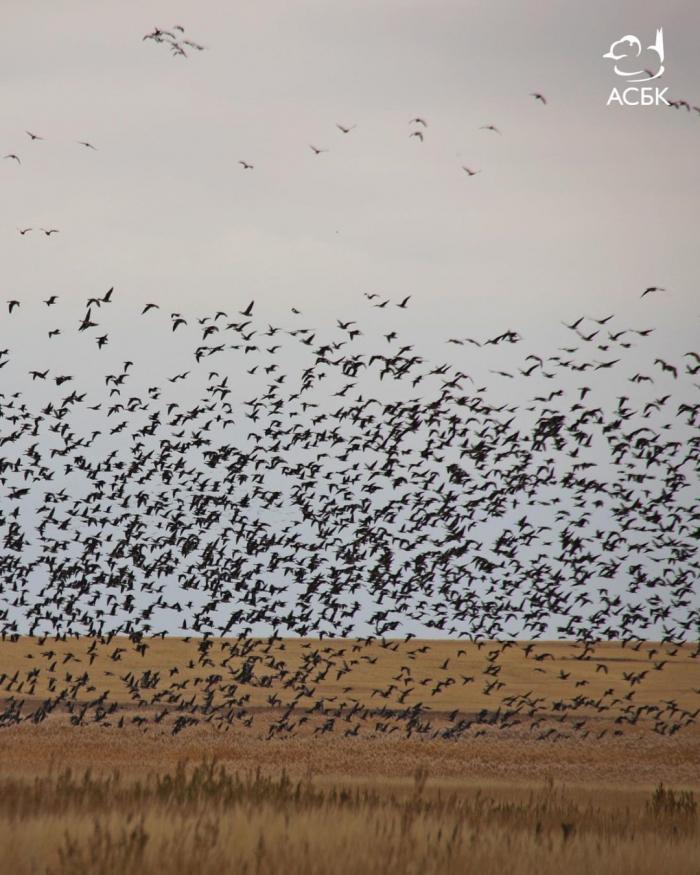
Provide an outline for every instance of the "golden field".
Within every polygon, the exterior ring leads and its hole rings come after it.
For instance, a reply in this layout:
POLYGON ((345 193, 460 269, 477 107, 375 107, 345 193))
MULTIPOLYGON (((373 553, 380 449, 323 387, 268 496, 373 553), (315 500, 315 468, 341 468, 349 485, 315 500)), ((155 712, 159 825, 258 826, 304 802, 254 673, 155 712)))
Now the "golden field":
POLYGON ((253 642, 253 651, 235 655, 236 642, 215 641, 202 652, 198 641, 150 639, 140 652, 130 640, 21 640, 0 644, 1 694, 13 717, 0 730, 0 837, 4 872, 50 875, 140 873, 469 873, 527 875, 538 873, 700 873, 700 833, 696 800, 700 791, 700 737, 694 717, 700 680, 694 648, 645 643, 639 645, 597 644, 591 653, 579 645, 547 642, 505 648, 493 642, 421 641, 398 642, 302 641, 253 642), (409 735, 395 708, 406 687, 403 703, 430 707, 430 730, 409 735), (31 718, 44 696, 64 692, 64 705, 39 722, 31 718), (458 737, 445 737, 441 729, 484 709, 488 714, 458 737), (269 735, 294 696, 297 731, 269 735), (527 704, 502 727, 490 719, 512 697, 527 704), (93 706, 103 693, 120 707, 105 715, 93 706), (502 688, 483 691, 496 675, 483 673, 496 663, 502 688), (645 704, 670 709, 626 719, 645 704), (174 721, 184 713, 193 721, 173 734, 174 721), (597 705, 571 705, 582 690, 597 705), (243 702, 228 720, 226 706, 233 696, 243 702), (254 656, 255 671, 241 680, 241 669, 254 656), (677 732, 658 728, 684 722, 677 732), (438 685, 452 676, 460 683, 438 685))
MULTIPOLYGON (((299 713, 322 700, 324 710, 345 713, 352 708, 401 710, 419 706, 436 715, 474 715, 484 708, 490 712, 520 706, 514 725, 546 726, 546 717, 589 720, 582 733, 649 728, 655 723, 677 723, 679 729, 694 723, 682 714, 694 714, 700 705, 700 662, 695 645, 597 643, 587 646, 565 642, 496 643, 449 640, 357 640, 274 639, 266 640, 155 638, 143 639, 82 637, 59 641, 24 637, 0 642, 0 697, 22 703, 24 711, 46 698, 63 696, 65 705, 95 702, 148 712, 189 713, 218 725, 249 722, 253 731, 275 713, 293 705, 299 713), (647 706, 661 706, 661 715, 646 710, 647 706)), ((306 721, 294 727, 303 732, 306 721)))

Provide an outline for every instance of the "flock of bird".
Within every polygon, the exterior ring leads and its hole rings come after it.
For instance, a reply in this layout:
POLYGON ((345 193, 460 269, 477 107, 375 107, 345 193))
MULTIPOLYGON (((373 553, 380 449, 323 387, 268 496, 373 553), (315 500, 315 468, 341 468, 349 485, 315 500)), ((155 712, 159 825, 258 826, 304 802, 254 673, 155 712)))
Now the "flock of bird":
MULTIPOLYGON (((158 301, 148 301, 132 315, 182 342, 183 369, 153 385, 131 360, 104 376, 104 394, 80 387, 81 374, 37 366, 23 376, 12 369, 12 345, 0 351, 0 483, 3 489, 0 613, 3 638, 89 635, 112 653, 116 634, 145 651, 150 636, 171 633, 200 636, 207 699, 198 702, 176 689, 179 678, 155 686, 146 672, 151 704, 169 701, 176 731, 201 719, 252 722, 245 689, 270 685, 270 671, 291 690, 270 733, 287 733, 296 700, 312 696, 320 665, 343 676, 344 647, 309 646, 309 662, 291 678, 283 658, 268 658, 280 635, 357 638, 352 651, 392 637, 439 634, 491 643, 503 653, 518 639, 561 637, 578 641, 589 660, 598 640, 617 639, 637 648, 644 637, 658 635, 666 647, 696 657, 683 643, 697 638, 698 612, 693 600, 700 566, 697 553, 700 404, 681 400, 700 370, 700 352, 688 350, 672 362, 651 353, 644 373, 626 366, 632 348, 649 341, 654 329, 616 325, 616 317, 578 318, 562 328, 572 339, 550 355, 528 352, 512 371, 494 371, 517 382, 516 402, 496 403, 478 375, 478 356, 525 342, 514 328, 488 338, 452 337, 446 343, 469 350, 458 364, 430 363, 394 328, 368 348, 370 313, 407 311, 412 296, 394 300, 366 293, 367 317, 341 318, 326 338, 312 326, 261 323, 252 301, 234 312, 168 314, 158 301), (234 636, 225 668, 206 669, 213 637, 234 636), (609 406, 599 377, 613 373, 627 389, 609 406), (22 380, 47 386, 48 397, 32 402, 22 380), (227 690, 228 708, 215 703, 214 691, 227 690), (526 387, 535 380, 548 382, 547 394, 526 387), (571 394, 570 376, 589 378, 571 394)), ((109 701, 95 693, 89 673, 61 672, 48 646, 54 693, 27 706, 39 676, 36 661, 23 677, 6 675, 4 722, 37 718, 62 704, 102 722, 109 701)), ((402 687, 375 692, 390 701, 376 712, 348 701, 337 707, 374 722, 453 737, 497 720, 512 726, 513 707, 496 707, 468 720, 462 712, 439 730, 427 717, 431 707, 401 706, 402 687)), ((120 304, 112 288, 85 301, 85 315, 50 331, 94 335, 99 348, 107 341, 110 308, 120 304)), ((695 719, 692 713, 661 705, 653 715, 660 732, 695 719)), ((579 690, 558 706, 583 731, 579 709, 593 703, 579 690)), ((496 698, 500 692, 497 659, 491 651, 483 689, 496 698)), ((122 678, 138 703, 149 697, 131 673, 122 678)), ((59 317, 61 304, 54 294, 39 304, 59 317)), ((22 317, 21 302, 14 301, 7 323, 22 317)), ((531 712, 527 697, 514 704, 531 712)))
MULTIPOLYGON (((20 236, 24 236, 31 233, 35 230, 49 238, 53 235, 60 233, 60 229, 56 228, 45 228, 21 227, 17 229, 20 236)), ((25 133, 29 138, 31 143, 44 141, 44 137, 27 130, 25 133)), ((17 153, 13 152, 3 156, 3 158, 15 161, 21 167, 22 161, 20 157, 17 153)), ((96 147, 87 141, 76 141, 76 144, 97 152, 96 147)))
MULTIPOLYGON (((132 357, 105 374, 102 359, 120 297, 113 287, 89 297, 77 324, 54 293, 37 303, 10 298, 0 337, 0 631, 5 642, 32 635, 40 648, 25 671, 0 673, 0 726, 42 719, 66 709, 75 725, 167 722, 173 733, 202 721, 224 728, 257 725, 250 691, 273 689, 264 737, 289 736, 308 724, 314 732, 371 735, 393 733, 450 738, 523 723, 546 741, 591 730, 590 713, 616 713, 620 725, 647 719, 660 734, 677 733, 698 715, 673 701, 636 705, 647 671, 625 675, 625 687, 593 698, 581 681, 552 703, 501 682, 499 658, 516 646, 544 666, 544 653, 521 641, 559 637, 578 642, 580 661, 593 661, 598 641, 615 639, 638 652, 647 637, 660 638, 659 650, 643 651, 652 669, 663 670, 666 654, 697 660, 700 500, 699 351, 681 350, 672 362, 649 350, 645 369, 635 365, 656 329, 623 321, 616 315, 580 316, 563 326, 564 345, 548 351, 528 349, 523 333, 511 327, 492 337, 450 337, 445 342, 458 361, 430 362, 394 321, 374 335, 380 311, 401 320, 413 298, 364 293, 357 312, 340 316, 331 331, 311 324, 297 308, 274 325, 257 317, 256 304, 196 314, 170 311, 164 298, 145 301, 128 316, 150 322, 151 343, 177 343, 182 366, 161 381, 132 357), (33 325, 37 310, 55 320, 40 336, 93 337, 95 358, 76 371, 40 362, 21 373, 13 344, 17 319, 33 325), (366 706, 350 693, 332 701, 315 692, 329 674, 338 682, 360 662, 376 660, 376 649, 405 653, 407 662, 392 684, 371 694, 383 704, 366 706), (440 677, 418 678, 411 663, 431 646, 410 641, 432 635, 463 638, 484 655, 483 678, 454 674, 445 663, 440 677), (150 640, 172 633, 198 640, 192 687, 173 665, 167 677, 148 668, 150 640), (458 708, 437 719, 428 701, 408 699, 419 686, 435 697, 448 687, 474 683, 494 704, 473 715, 458 708), (114 663, 116 678, 140 712, 134 716, 97 687, 89 668, 99 653, 114 663), (291 672, 280 636, 308 638, 300 664, 291 672), (87 666, 68 649, 72 636, 90 636, 87 666), (143 671, 117 672, 126 647, 143 659, 143 671), (489 366, 493 351, 507 350, 515 365, 489 366), (101 372, 102 390, 82 385, 101 372), (487 373, 500 378, 494 393, 487 373), (211 658, 221 636, 220 659, 211 658)), ((180 55, 192 44, 179 26, 144 36, 180 55)), ((649 310, 665 288, 650 286, 639 292, 649 310)), ((423 141, 429 124, 416 116, 408 136, 423 141)))
POLYGON ((178 57, 188 57, 188 50, 201 51, 205 51, 205 46, 188 38, 185 38, 185 29, 180 25, 175 25, 170 29, 163 29, 156 27, 149 33, 143 36, 143 41, 150 40, 157 44, 165 44, 170 50, 172 55, 178 57))

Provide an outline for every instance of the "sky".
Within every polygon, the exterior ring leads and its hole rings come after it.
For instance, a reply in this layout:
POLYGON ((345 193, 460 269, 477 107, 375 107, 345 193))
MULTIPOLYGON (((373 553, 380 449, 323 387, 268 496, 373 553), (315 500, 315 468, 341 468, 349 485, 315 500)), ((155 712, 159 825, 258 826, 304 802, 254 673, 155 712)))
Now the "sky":
MULTIPOLYGON (((0 43, 0 157, 0 178, 1 346, 13 347, 6 380, 33 367, 81 367, 83 384, 103 387, 103 372, 130 358, 155 376, 181 369, 181 337, 170 332, 170 314, 236 313, 254 299, 258 319, 295 326, 291 308, 301 310, 304 325, 334 326, 336 318, 358 319, 366 333, 396 330, 437 362, 444 359, 448 337, 488 337, 513 328, 527 341, 527 352, 550 350, 571 338, 561 322, 615 314, 609 327, 655 327, 654 355, 699 348, 700 111, 668 108, 606 106, 612 88, 624 84, 603 55, 619 37, 635 33, 646 47, 664 30, 666 95, 700 107, 700 6, 691 2, 281 2, 5 2, 0 43), (119 306, 110 313, 110 343, 102 355, 103 371, 94 368, 94 337, 66 331, 47 345, 46 332, 60 319, 76 327, 85 312, 85 301, 113 286, 119 306), (144 35, 176 25, 205 49, 179 58, 144 35), (411 300, 406 310, 373 311, 364 294, 411 300), (158 301, 162 309, 143 320, 139 314, 148 301, 158 301), (7 314, 8 299, 21 300, 19 311, 7 314), (48 309, 42 301, 55 293, 60 305, 48 309), (664 290, 641 298, 648 285, 664 290), (50 238, 38 229, 58 228, 50 238)), ((513 366, 517 353, 502 347, 483 352, 490 367, 513 366)), ((472 348, 448 349, 457 366, 470 369, 472 348)), ((628 370, 611 378, 611 392, 629 391, 628 370)), ((648 366, 650 350, 639 344, 639 367, 648 366)), ((35 398, 55 389, 29 383, 35 398)))
POLYGON ((163 294, 176 310, 200 304, 242 306, 253 296, 270 315, 293 305, 330 318, 356 310, 363 291, 413 296, 409 321, 426 341, 456 326, 496 331, 510 321, 526 332, 610 307, 636 314, 641 290, 654 283, 670 289, 654 319, 688 338, 698 335, 699 113, 658 107, 607 107, 606 100, 617 79, 604 55, 613 40, 632 32, 649 44, 658 26, 664 27, 668 94, 700 104, 699 7, 691 2, 504 3, 500 2, 204 3, 20 2, 5 0, 2 32, 0 149, 22 159, 0 161, 3 285, 10 294, 29 301, 54 291, 80 309, 85 298, 114 284, 124 301, 142 302, 163 294), (207 49, 180 59, 142 35, 176 23, 207 49), (423 143, 409 136, 416 115, 428 121, 423 143), (17 227, 59 227, 60 235, 18 234, 17 227), (532 91, 546 95, 546 107, 529 95, 532 91), (335 123, 358 126, 344 136, 335 123), (97 152, 77 145, 79 139, 92 142, 97 152), (46 138, 30 143, 26 129, 46 138), (308 144, 329 150, 316 157, 308 144), (481 171, 469 178, 461 165, 481 171), (493 123, 502 134, 479 129, 493 123), (248 172, 237 161, 255 164, 248 172))

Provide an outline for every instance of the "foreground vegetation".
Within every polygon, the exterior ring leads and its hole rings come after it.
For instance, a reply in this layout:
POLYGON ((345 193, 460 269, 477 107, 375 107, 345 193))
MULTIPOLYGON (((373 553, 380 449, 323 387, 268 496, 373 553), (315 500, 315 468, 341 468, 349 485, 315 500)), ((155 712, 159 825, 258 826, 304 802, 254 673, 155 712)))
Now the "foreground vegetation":
POLYGON ((144 779, 125 778, 117 771, 100 775, 63 769, 32 777, 8 777, 0 781, 0 836, 5 871, 25 875, 99 875, 190 873, 374 873, 553 873, 697 873, 700 848, 696 799, 692 792, 658 787, 652 793, 631 789, 600 793, 582 788, 562 788, 549 781, 536 788, 479 788, 460 786, 433 779, 424 767, 402 783, 293 780, 284 772, 272 777, 259 770, 243 775, 211 761, 155 773, 144 779))
POLYGON ((495 644, 463 642, 369 642, 285 641, 253 642, 243 657, 232 642, 181 640, 20 639, 0 643, 0 694, 7 716, 0 729, 0 875, 224 875, 228 873, 347 875, 450 873, 488 875, 677 875, 700 875, 700 734, 695 649, 644 643, 627 648, 610 642, 593 652, 562 642, 522 644, 498 652, 501 690, 489 692, 495 644), (398 695, 404 706, 419 696, 432 730, 407 737, 394 712, 398 695), (473 720, 484 709, 483 716, 460 738, 443 733, 450 709, 473 720), (294 698, 295 732, 269 733, 294 698), (231 719, 218 719, 231 682, 240 701, 231 719), (288 678, 315 686, 313 699, 286 687, 288 678), (242 679, 242 665, 256 650, 255 670, 242 679), (518 710, 505 723, 491 718, 510 707, 518 710), (48 696, 61 706, 45 707, 48 696), (332 719, 334 732, 321 731, 332 719))

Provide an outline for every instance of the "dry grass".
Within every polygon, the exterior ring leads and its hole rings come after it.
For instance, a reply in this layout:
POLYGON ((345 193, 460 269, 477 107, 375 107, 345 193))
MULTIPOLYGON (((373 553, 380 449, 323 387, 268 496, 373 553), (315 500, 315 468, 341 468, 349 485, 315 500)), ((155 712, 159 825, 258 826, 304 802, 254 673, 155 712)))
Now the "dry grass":
POLYGON ((100 777, 62 770, 36 777, 0 781, 0 839, 6 872, 60 875, 122 875, 126 873, 281 873, 483 873, 610 873, 636 875, 667 873, 697 873, 700 853, 696 800, 692 793, 657 788, 653 793, 625 790, 597 792, 558 787, 551 781, 535 789, 499 790, 442 785, 422 769, 392 787, 373 779, 354 786, 254 773, 240 775, 212 762, 137 779, 123 779, 117 771, 100 777))
POLYGON ((0 840, 3 872, 36 875, 211 873, 478 873, 482 875, 700 873, 700 839, 696 801, 700 788, 700 735, 693 720, 673 735, 652 731, 656 721, 616 722, 629 706, 674 702, 673 708, 690 713, 697 702, 695 649, 643 644, 636 650, 609 643, 587 653, 575 645, 538 643, 525 654, 521 645, 497 656, 504 688, 487 696, 481 676, 498 645, 416 641, 361 646, 349 641, 257 642, 255 672, 237 686, 243 718, 219 722, 210 712, 249 656, 231 655, 231 642, 214 642, 204 653, 194 641, 149 639, 145 654, 124 638, 107 643, 86 639, 62 642, 22 639, 0 646, 0 671, 5 701, 17 703, 19 717, 0 730, 0 840), (377 721, 392 725, 392 716, 377 717, 376 710, 395 703, 396 689, 385 698, 372 692, 389 688, 406 664, 435 727, 444 725, 449 708, 465 714, 496 710, 509 697, 542 698, 535 718, 521 708, 521 722, 504 729, 481 722, 460 738, 447 738, 438 731, 412 735, 376 730, 377 721), (557 702, 571 702, 581 679, 587 696, 608 703, 607 710, 576 707, 576 718, 586 715, 591 732, 559 732, 542 740, 541 724, 563 726, 557 702), (309 713, 302 732, 266 739, 283 705, 269 703, 268 696, 290 697, 314 685, 314 696, 297 700, 297 713, 309 713), (45 695, 63 692, 70 705, 37 723, 28 718, 45 695), (103 694, 120 708, 95 720, 74 718, 103 694), (368 709, 359 736, 345 736, 351 700, 368 709), (186 682, 187 704, 169 701, 171 721, 154 722, 177 683, 186 682), (431 696, 437 680, 462 675, 479 677, 475 683, 446 685, 431 696), (173 736, 172 720, 185 713, 193 722, 173 736), (151 681, 137 687, 122 679, 147 673, 151 681), (334 732, 313 734, 334 713, 334 732), (287 688, 282 681, 296 672, 304 679, 287 688), (624 676, 649 672, 633 685, 624 676), (307 712, 323 697, 323 713, 307 712))
POLYGON ((39 775, 51 767, 69 767, 78 772, 89 766, 96 775, 118 770, 127 778, 139 777, 149 770, 171 771, 179 761, 195 762, 206 756, 242 773, 261 769, 266 775, 279 775, 283 769, 295 780, 312 775, 315 780, 360 782, 370 777, 391 784, 402 781, 420 766, 442 783, 474 786, 535 786, 550 777, 561 783, 612 789, 627 785, 648 793, 660 780, 677 788, 700 788, 700 738, 697 733, 683 733, 670 738, 650 734, 641 738, 629 736, 564 740, 552 743, 496 731, 484 736, 453 741, 402 737, 346 738, 341 735, 304 736, 268 741, 254 737, 249 731, 219 732, 209 725, 200 725, 173 736, 168 731, 146 731, 132 724, 121 729, 99 726, 71 727, 65 718, 52 718, 39 725, 27 723, 0 730, 0 759, 3 776, 39 775))

